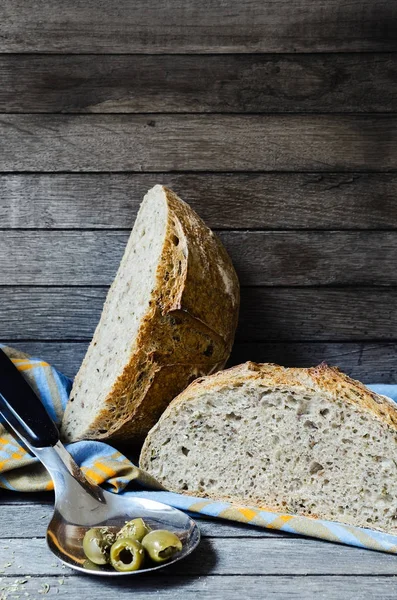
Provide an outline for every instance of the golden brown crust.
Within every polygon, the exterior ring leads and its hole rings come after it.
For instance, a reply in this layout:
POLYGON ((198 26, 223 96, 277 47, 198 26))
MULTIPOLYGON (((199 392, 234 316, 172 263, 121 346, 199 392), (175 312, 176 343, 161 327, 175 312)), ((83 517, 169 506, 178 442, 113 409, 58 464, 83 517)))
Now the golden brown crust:
MULTIPOLYGON (((301 388, 305 391, 322 392, 327 394, 330 400, 335 402, 340 401, 351 404, 369 412, 380 421, 397 431, 397 406, 393 401, 370 390, 361 383, 348 377, 336 367, 331 367, 323 363, 316 367, 308 368, 286 368, 275 364, 246 362, 242 364, 196 380, 172 401, 162 415, 159 421, 151 431, 155 431, 174 409, 180 403, 192 401, 206 393, 222 389, 226 387, 234 388, 251 382, 265 387, 284 386, 301 388)), ((141 450, 141 461, 145 459, 145 452, 150 443, 150 431, 141 450)))
MULTIPOLYGON (((164 309, 168 311, 175 310, 183 310, 202 322, 230 344, 229 352, 234 336, 230 337, 230 330, 235 330, 237 323, 239 300, 239 282, 233 266, 223 246, 214 233, 205 225, 194 211, 171 191, 165 188, 169 208, 174 217, 174 222, 171 226, 172 230, 169 235, 173 240, 175 235, 179 238, 178 246, 173 246, 174 254, 171 263, 175 264, 181 255, 185 258, 182 281, 177 283, 172 301, 164 303, 164 309), (214 303, 214 294, 218 299, 214 303), (187 257, 184 256, 187 250, 187 257)), ((167 296, 168 290, 164 290, 163 298, 167 296)))
POLYGON ((133 353, 122 374, 115 383, 95 421, 85 433, 84 439, 97 439, 130 440, 134 443, 142 441, 170 401, 196 377, 213 372, 223 367, 230 354, 237 324, 239 304, 239 283, 231 261, 222 245, 191 208, 181 200, 170 190, 164 188, 169 215, 161 262, 157 270, 157 284, 152 296, 151 306, 141 323, 133 353))

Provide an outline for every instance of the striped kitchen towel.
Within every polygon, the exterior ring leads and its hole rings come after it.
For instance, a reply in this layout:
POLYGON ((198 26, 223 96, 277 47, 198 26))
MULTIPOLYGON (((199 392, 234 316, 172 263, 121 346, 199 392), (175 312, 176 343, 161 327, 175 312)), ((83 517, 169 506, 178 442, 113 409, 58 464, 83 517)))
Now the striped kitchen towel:
MULTIPOLYGON (((371 530, 323 520, 273 512, 268 510, 182 495, 160 490, 147 489, 149 478, 126 457, 106 443, 93 441, 83 441, 67 445, 67 448, 88 478, 112 492, 157 500, 182 510, 207 516, 221 518, 257 526, 310 536, 330 541, 391 553, 397 553, 397 536, 390 535, 371 530)), ((0 421, 0 488, 22 492, 53 490, 52 480, 39 461, 25 450, 21 445, 3 426, 0 421)), ((59 425, 69 396, 72 382, 44 361, 29 356, 13 349, 2 346, 39 396, 53 420, 59 425)), ((387 385, 373 385, 368 386, 378 393, 386 395, 397 401, 397 386, 387 385)))

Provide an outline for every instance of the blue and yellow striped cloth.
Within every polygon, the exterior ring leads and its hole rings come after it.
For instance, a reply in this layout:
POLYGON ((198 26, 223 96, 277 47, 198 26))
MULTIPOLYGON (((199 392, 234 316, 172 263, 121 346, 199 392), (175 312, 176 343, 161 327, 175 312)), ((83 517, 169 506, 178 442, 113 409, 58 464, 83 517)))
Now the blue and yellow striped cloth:
MULTIPOLYGON (((96 483, 113 492, 157 500, 189 512, 236 521, 252 525, 295 533, 359 547, 397 554, 397 536, 385 534, 371 530, 323 520, 273 512, 267 510, 221 502, 150 489, 146 489, 148 479, 130 460, 110 446, 102 442, 84 441, 67 445, 69 451, 87 476, 96 483)), ((25 492, 52 490, 53 484, 48 474, 36 458, 27 453, 13 436, 0 424, 0 487, 10 490, 25 492)), ((49 365, 41 360, 2 346, 38 394, 54 421, 59 424, 67 402, 72 382, 49 365)), ((371 388, 378 393, 386 395, 397 401, 397 386, 387 385, 372 385, 371 388)))

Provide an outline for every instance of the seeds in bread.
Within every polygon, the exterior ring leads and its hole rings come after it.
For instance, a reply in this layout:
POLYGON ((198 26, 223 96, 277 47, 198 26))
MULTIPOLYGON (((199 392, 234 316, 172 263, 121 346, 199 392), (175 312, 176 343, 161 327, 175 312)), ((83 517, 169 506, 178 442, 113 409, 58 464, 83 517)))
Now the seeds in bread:
POLYGON ((223 367, 230 353, 237 322, 239 303, 239 285, 233 266, 222 244, 190 207, 168 189, 158 185, 148 192, 142 204, 117 274, 108 294, 100 321, 75 381, 62 424, 62 433, 65 440, 74 441, 81 439, 110 439, 138 443, 157 420, 170 401, 196 377, 213 372, 223 367))
POLYGON ((170 491, 229 500, 245 505, 268 507, 273 510, 337 521, 353 525, 377 529, 390 533, 397 533, 397 409, 394 402, 375 393, 333 368, 323 365, 309 369, 287 369, 276 365, 247 363, 193 383, 172 402, 148 436, 141 451, 140 466, 170 491))

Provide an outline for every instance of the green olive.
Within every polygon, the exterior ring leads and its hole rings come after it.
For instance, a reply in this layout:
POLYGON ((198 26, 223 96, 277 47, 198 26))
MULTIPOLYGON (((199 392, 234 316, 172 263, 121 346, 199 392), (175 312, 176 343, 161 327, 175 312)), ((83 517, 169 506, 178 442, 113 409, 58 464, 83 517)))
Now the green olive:
POLYGON ((144 550, 140 542, 132 538, 119 538, 112 546, 110 550, 110 560, 112 565, 117 571, 126 572, 139 570, 143 566, 145 555, 144 550))
POLYGON ((101 527, 99 528, 92 528, 86 532, 83 541, 83 549, 86 556, 90 561, 98 565, 108 564, 109 560, 109 554, 111 545, 115 542, 115 534, 110 531, 108 527, 101 527))
POLYGON ((149 556, 154 562, 161 563, 170 559, 171 557, 182 549, 182 542, 175 534, 167 530, 154 530, 144 537, 142 541, 142 544, 149 556))
POLYGON ((101 571, 101 566, 94 563, 88 559, 86 559, 83 563, 83 568, 88 570, 101 571))
POLYGON ((144 522, 142 518, 136 518, 126 523, 118 533, 117 535, 117 539, 126 538, 130 538, 135 539, 140 542, 152 529, 144 522))

